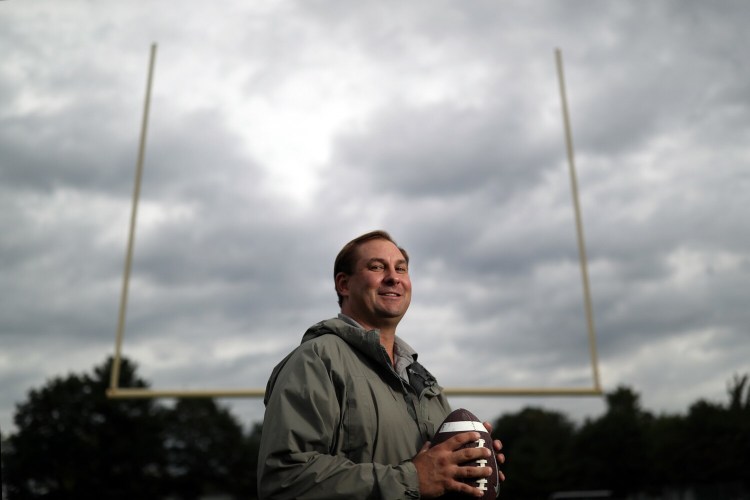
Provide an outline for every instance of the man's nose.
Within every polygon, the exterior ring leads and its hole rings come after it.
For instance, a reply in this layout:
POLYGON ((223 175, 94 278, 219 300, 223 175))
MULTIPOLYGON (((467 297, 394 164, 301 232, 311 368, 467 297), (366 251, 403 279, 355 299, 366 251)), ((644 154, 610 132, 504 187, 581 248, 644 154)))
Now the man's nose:
POLYGON ((386 275, 384 281, 388 284, 396 284, 400 282, 400 278, 397 272, 393 269, 389 269, 386 271, 386 275))

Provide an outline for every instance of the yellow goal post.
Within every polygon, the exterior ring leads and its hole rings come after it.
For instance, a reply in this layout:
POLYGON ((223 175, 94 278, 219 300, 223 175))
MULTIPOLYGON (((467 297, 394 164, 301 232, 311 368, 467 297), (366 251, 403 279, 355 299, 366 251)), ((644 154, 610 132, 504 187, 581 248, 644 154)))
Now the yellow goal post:
MULTIPOLYGON (((190 389, 186 390, 170 389, 127 388, 119 386, 119 377, 132 261, 137 212, 143 168, 151 93, 157 48, 155 42, 151 47, 136 169, 122 287, 120 301, 110 385, 106 392, 109 398, 257 398, 264 397, 264 388, 232 389, 190 389)), ((549 397, 556 396, 601 396, 603 392, 600 382, 595 331, 587 266, 587 261, 580 209, 571 129, 566 94, 561 50, 557 48, 555 54, 562 108, 563 121, 577 237, 583 292, 593 384, 589 387, 447 387, 444 392, 451 396, 516 396, 520 397, 535 396, 549 397)))

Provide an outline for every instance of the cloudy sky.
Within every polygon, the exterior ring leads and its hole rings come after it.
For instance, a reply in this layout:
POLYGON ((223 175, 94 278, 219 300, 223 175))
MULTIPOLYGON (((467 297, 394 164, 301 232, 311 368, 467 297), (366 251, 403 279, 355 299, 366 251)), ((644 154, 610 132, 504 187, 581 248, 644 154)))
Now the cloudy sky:
MULTIPOLYGON (((307 326, 338 313, 331 275, 334 256, 347 240, 371 229, 385 228, 411 253, 414 294, 411 310, 398 330, 444 386, 589 387, 592 380, 554 51, 563 49, 603 387, 629 386, 640 394, 644 408, 657 412, 682 412, 699 397, 724 403, 726 383, 736 374, 750 372, 750 230, 750 66, 747 62, 749 4, 743 0, 714 2, 490 1, 298 1, 256 2, 21 0, 0 2, 0 378, 0 429, 10 429, 14 405, 52 376, 88 372, 113 352, 150 43, 158 49, 123 353, 138 364, 138 373, 158 389, 256 388, 264 386, 272 366, 297 344, 307 326)), ((452 401, 489 419, 534 404, 581 417, 601 414, 602 398, 462 398, 452 401)), ((263 418, 260 400, 227 400, 246 424, 263 418)))

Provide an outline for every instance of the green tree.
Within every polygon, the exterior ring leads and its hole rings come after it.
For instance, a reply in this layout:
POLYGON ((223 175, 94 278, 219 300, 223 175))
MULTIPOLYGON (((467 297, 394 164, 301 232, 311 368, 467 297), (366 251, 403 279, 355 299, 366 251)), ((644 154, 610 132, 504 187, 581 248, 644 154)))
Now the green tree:
POLYGON ((185 500, 194 500, 208 494, 230 494, 238 498, 254 498, 256 493, 256 482, 247 480, 248 476, 254 477, 257 460, 257 448, 253 458, 252 451, 249 447, 249 439, 244 436, 242 427, 228 410, 220 406, 212 399, 180 399, 172 410, 167 413, 165 444, 169 466, 171 496, 185 500))
POLYGON ((503 469, 510 480, 501 485, 501 497, 510 498, 538 499, 547 498, 551 492, 565 488, 567 484, 571 450, 575 429, 573 424, 562 413, 535 408, 526 408, 515 414, 500 417, 493 427, 493 437, 501 439, 508 460, 503 469))
MULTIPOLYGON (((9 437, 3 450, 3 476, 9 500, 37 499, 153 499, 160 498, 165 463, 162 442, 163 429, 162 410, 151 400, 110 400, 104 395, 110 379, 111 359, 94 369, 94 375, 71 375, 52 379, 42 389, 29 391, 27 400, 17 405, 14 421, 18 431, 9 437)), ((135 376, 135 367, 124 359, 121 366, 121 384, 133 387, 146 387, 146 383, 135 376)))
POLYGON ((573 476, 580 482, 578 488, 611 490, 619 497, 624 497, 630 493, 644 491, 652 484, 647 444, 647 431, 652 420, 651 415, 641 410, 638 395, 629 388, 621 387, 605 395, 608 410, 600 419, 585 422, 576 436, 574 449, 575 465, 573 476))
POLYGON ((737 412, 741 413, 746 411, 750 411, 750 386, 748 382, 750 375, 746 374, 741 376, 737 375, 733 377, 732 381, 728 383, 727 391, 730 397, 729 410, 733 412, 737 412))
MULTIPOLYGON (((261 426, 257 425, 247 434, 232 414, 212 399, 181 399, 170 409, 151 399, 108 399, 105 394, 110 382, 111 363, 110 359, 93 370, 93 374, 70 375, 51 379, 43 388, 31 390, 26 401, 17 405, 15 420, 18 431, 2 441, 3 486, 9 500, 42 499, 146 499, 174 498, 187 500, 213 494, 245 499, 257 498, 256 469, 261 426)), ((147 388, 147 383, 137 377, 132 363, 123 359, 120 372, 121 386, 147 388)))
POLYGON ((721 485, 732 488, 744 486, 746 492, 750 487, 750 479, 747 472, 750 468, 750 390, 747 386, 748 375, 742 377, 736 376, 728 385, 729 404, 726 406, 701 400, 690 406, 685 422, 686 455, 682 457, 686 471, 700 490, 721 485))
POLYGON ((257 470, 260 445, 260 440, 262 432, 262 424, 255 422, 249 434, 246 435, 243 445, 245 463, 240 465, 244 473, 241 477, 237 486, 241 492, 247 492, 247 499, 253 499, 257 498, 257 470))
POLYGON ((746 471, 750 471, 750 382, 750 375, 746 374, 742 376, 736 375, 728 386, 728 392, 730 396, 730 402, 728 411, 730 419, 736 427, 730 453, 734 464, 731 468, 731 476, 741 481, 746 492, 750 491, 750 474, 746 471))
POLYGON ((648 448, 644 454, 644 458, 649 456, 652 472, 652 478, 651 489, 657 490, 667 488, 678 491, 685 492, 690 489, 693 479, 685 465, 686 459, 689 455, 690 444, 684 415, 662 415, 655 418, 647 431, 647 437, 648 448))

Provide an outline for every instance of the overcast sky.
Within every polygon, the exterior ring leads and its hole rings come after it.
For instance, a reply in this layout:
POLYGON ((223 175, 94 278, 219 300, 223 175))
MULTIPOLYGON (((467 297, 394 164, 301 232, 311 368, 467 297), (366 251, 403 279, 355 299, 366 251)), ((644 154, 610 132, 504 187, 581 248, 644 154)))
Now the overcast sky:
MULTIPOLYGON (((138 364, 138 374, 158 389, 263 388, 273 366, 297 344, 307 326, 338 313, 332 278, 333 257, 347 240, 374 228, 387 229, 412 255, 413 306, 398 329, 443 386, 590 387, 592 378, 554 51, 562 48, 575 148, 602 383, 606 391, 625 385, 639 393, 646 410, 683 413, 699 397, 724 403, 727 382, 736 374, 750 372, 750 230, 750 67, 748 61, 750 5, 745 1, 357 1, 256 2, 21 0, 0 2, 0 418, 0 429, 10 429, 14 406, 51 377, 89 371, 113 353, 150 44, 158 47, 123 354, 138 364)), ((577 418, 601 414, 602 398, 463 398, 452 400, 489 420, 532 404, 562 410, 577 418)), ((262 419, 262 401, 226 400, 246 425, 262 419)))

